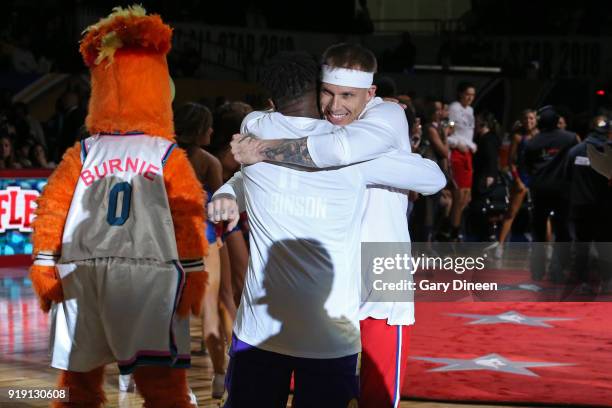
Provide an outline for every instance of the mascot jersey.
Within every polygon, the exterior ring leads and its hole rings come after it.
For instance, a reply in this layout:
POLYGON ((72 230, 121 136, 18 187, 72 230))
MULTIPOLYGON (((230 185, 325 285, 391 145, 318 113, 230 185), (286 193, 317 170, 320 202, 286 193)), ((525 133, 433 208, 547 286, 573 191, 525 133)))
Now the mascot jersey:
MULTIPOLYGON (((189 363, 188 319, 175 319, 175 310, 179 295, 185 280, 184 270, 178 262, 173 224, 163 178, 163 167, 177 145, 166 139, 142 134, 115 135, 98 134, 81 142, 82 167, 64 229, 61 258, 57 266, 67 300, 53 306, 52 345, 52 367, 82 372, 117 360, 121 373, 130 373, 137 365, 154 363, 176 367, 187 367, 189 363), (141 310, 144 304, 157 310, 156 314, 144 314, 141 310), (89 353, 92 344, 96 346, 98 353, 89 353), (114 321, 113 326, 103 325, 103 321, 114 321), (96 299, 95 305, 85 299, 96 299), (79 345, 88 343, 88 349, 79 345)), ((201 261, 183 261, 186 269, 202 269, 201 261)))
POLYGON ((166 139, 140 134, 118 136, 99 134, 82 141, 81 153, 83 166, 68 215, 63 235, 61 262, 66 262, 103 257, 114 257, 152 259, 164 262, 178 260, 173 223, 169 207, 162 173, 165 162, 176 145, 166 139))

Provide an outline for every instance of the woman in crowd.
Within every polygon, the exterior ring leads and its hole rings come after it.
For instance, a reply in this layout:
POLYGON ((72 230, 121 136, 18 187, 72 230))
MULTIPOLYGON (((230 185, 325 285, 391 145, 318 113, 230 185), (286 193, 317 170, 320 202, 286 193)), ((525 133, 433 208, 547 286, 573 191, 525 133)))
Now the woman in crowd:
POLYGON ((522 112, 520 122, 520 126, 515 129, 512 135, 509 158, 510 169, 513 177, 513 183, 510 193, 509 208, 505 215, 499 234, 499 242, 500 246, 496 250, 496 255, 501 256, 503 245, 511 230, 514 220, 528 193, 529 176, 520 164, 525 143, 538 133, 536 110, 528 109, 522 112))
POLYGON ((12 141, 8 136, 4 135, 0 137, 0 169, 17 169, 22 168, 16 159, 12 141))
MULTIPOLYGON (((225 245, 222 249, 221 254, 222 273, 221 286, 221 294, 233 293, 235 305, 239 306, 247 267, 248 257, 248 250, 246 236, 248 232, 246 214, 242 214, 240 223, 230 232, 224 232, 225 245), (226 282, 230 284, 228 288, 224 287, 226 282)), ((251 106, 242 102, 229 102, 220 106, 215 113, 215 133, 207 150, 218 158, 223 168, 223 178, 224 182, 233 176, 235 172, 240 170, 240 164, 235 161, 231 151, 230 143, 233 135, 240 132, 241 123, 245 116, 253 110, 251 106)))
MULTIPOLYGON (((418 151, 422 156, 430 159, 436 162, 445 174, 448 174, 448 160, 450 152, 447 140, 447 132, 448 128, 443 127, 440 122, 442 117, 443 105, 441 101, 427 101, 423 108, 423 116, 425 124, 422 134, 422 139, 418 151)), ((414 213, 410 225, 414 228, 413 239, 420 241, 431 242, 435 234, 434 227, 438 223, 435 216, 438 212, 440 193, 435 195, 422 197, 416 201, 414 213)))
POLYGON ((55 163, 47 159, 47 155, 45 147, 40 143, 35 143, 30 150, 30 160, 32 164, 32 167, 37 168, 45 168, 52 169, 56 167, 55 163))
POLYGON ((33 143, 32 139, 19 140, 15 145, 15 157, 21 168, 32 168, 33 164, 30 159, 30 154, 33 143))
MULTIPOLYGON (((222 326, 229 320, 222 317, 221 312, 219 294, 221 279, 220 242, 218 245, 214 225, 207 222, 206 235, 209 242, 209 253, 205 260, 208 279, 204 300, 202 321, 203 329, 203 348, 204 342, 212 361, 214 372, 212 387, 213 398, 221 398, 224 392, 225 372, 225 347, 228 333, 232 328, 222 326)), ((216 158, 201 147, 209 144, 213 128, 213 117, 209 109, 202 105, 194 103, 188 103, 175 110, 175 122, 176 136, 179 146, 185 150, 198 178, 204 187, 209 196, 222 185, 222 172, 221 163, 216 158)), ((233 305, 233 299, 230 295, 230 309, 236 309, 233 305)))

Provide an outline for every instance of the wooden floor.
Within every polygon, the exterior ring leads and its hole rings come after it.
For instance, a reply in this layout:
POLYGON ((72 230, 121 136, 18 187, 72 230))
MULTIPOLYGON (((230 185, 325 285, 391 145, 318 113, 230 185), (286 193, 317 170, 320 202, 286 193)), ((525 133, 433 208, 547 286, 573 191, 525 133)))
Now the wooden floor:
MULTIPOLYGON (((41 387, 54 387, 57 371, 49 367, 48 344, 48 317, 39 310, 28 281, 16 274, 4 271, 0 276, 0 388, 41 387)), ((195 354, 192 359, 193 367, 189 371, 189 383, 198 400, 199 407, 220 407, 223 401, 211 399, 211 388, 212 368, 210 360, 207 356, 195 354)), ((105 390, 109 407, 139 407, 143 404, 139 396, 133 393, 119 393, 118 388, 118 370, 113 364, 107 367, 105 390)), ((491 405, 476 405, 454 404, 443 402, 428 402, 402 401, 401 408, 477 407, 483 408, 491 405)), ((201 323, 196 319, 192 319, 192 350, 196 351, 200 349, 201 333, 201 323)), ((44 402, 34 402, 18 404, 12 404, 0 401, 0 407, 43 407, 49 404, 44 402)))

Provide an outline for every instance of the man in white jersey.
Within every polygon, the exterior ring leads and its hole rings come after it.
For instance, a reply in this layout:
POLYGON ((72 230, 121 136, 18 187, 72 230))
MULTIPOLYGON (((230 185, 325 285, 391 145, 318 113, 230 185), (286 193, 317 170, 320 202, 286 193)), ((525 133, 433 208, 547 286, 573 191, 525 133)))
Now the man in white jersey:
MULTIPOLYGON (((271 399, 273 394, 285 399, 291 371, 295 372, 294 406, 344 406, 357 396, 356 362, 359 349, 359 246, 366 185, 383 184, 398 188, 408 188, 425 193, 437 192, 444 184, 444 176, 435 163, 408 152, 398 152, 378 159, 335 170, 309 172, 262 163, 243 168, 244 195, 252 233, 251 256, 247 278, 237 319, 227 386, 229 391, 228 407, 242 406, 241 399, 257 394, 265 406, 283 406, 285 400, 271 399)), ((319 117, 316 105, 316 64, 312 59, 280 57, 261 75, 265 86, 270 92, 278 112, 298 117, 284 116, 279 113, 254 112, 245 118, 242 131, 253 133, 262 138, 283 134, 292 135, 299 140, 309 135, 322 135, 330 133, 334 127, 331 123, 313 119, 319 117), (308 80, 304 80, 305 66, 312 67, 308 71, 308 80)), ((221 194, 228 193, 235 195, 240 182, 238 174, 216 193, 209 210, 212 214, 221 194)), ((407 124, 404 118, 402 129, 407 133, 407 124)))
MULTIPOLYGON (((326 119, 341 128, 334 128, 332 134, 299 140, 250 140, 240 143, 234 143, 234 150, 239 153, 238 158, 253 163, 265 157, 269 161, 288 162, 309 166, 324 167, 358 162, 369 159, 390 150, 410 152, 409 135, 403 110, 396 103, 388 103, 374 97, 375 88, 371 86, 371 76, 376 69, 376 59, 370 51, 353 44, 339 44, 328 48, 323 57, 324 63, 320 99, 321 108, 326 119), (292 144, 296 145, 291 151, 300 152, 292 155, 285 153, 292 144), (370 80, 358 82, 369 75, 370 80)), ((360 407, 389 407, 399 405, 401 385, 405 377, 404 365, 407 357, 409 326, 414 324, 414 305, 410 298, 403 302, 388 302, 368 301, 369 294, 362 294, 360 313, 363 352, 362 357, 360 407)), ((406 194, 380 187, 367 189, 365 195, 365 211, 362 221, 361 242, 410 242, 406 215, 407 201, 406 194)), ((259 131, 265 123, 248 123, 251 130, 259 131)), ((289 136, 285 133, 278 135, 289 136)))
POLYGON ((475 120, 472 105, 476 94, 474 85, 468 82, 460 82, 457 88, 458 100, 449 105, 449 120, 454 123, 454 133, 448 137, 448 142, 451 149, 451 164, 453 180, 457 187, 453 192, 453 203, 451 211, 451 223, 450 240, 459 240, 462 215, 464 210, 471 200, 471 191, 473 175, 472 156, 476 151, 476 145, 473 141, 475 120))

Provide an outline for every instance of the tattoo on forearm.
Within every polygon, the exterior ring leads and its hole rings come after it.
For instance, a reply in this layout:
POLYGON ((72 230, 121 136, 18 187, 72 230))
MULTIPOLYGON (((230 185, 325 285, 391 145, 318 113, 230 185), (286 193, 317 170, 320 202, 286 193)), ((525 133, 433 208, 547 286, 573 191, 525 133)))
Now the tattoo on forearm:
POLYGON ((272 147, 265 148, 262 152, 266 159, 270 161, 292 164, 307 167, 316 167, 309 153, 307 145, 307 137, 298 139, 282 140, 277 144, 272 147))

